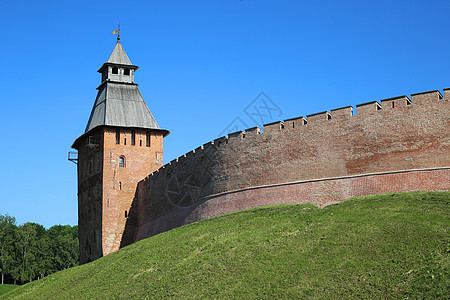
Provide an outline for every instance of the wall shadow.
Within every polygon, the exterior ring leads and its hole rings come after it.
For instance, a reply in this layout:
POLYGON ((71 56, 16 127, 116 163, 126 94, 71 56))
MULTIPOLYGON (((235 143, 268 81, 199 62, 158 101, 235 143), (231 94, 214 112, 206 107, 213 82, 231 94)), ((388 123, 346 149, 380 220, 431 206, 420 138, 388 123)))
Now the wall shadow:
POLYGON ((124 229, 124 231, 122 235, 122 239, 120 244, 120 248, 122 248, 135 242, 135 235, 138 223, 138 187, 136 187, 135 195, 132 201, 132 203, 129 211, 124 229))

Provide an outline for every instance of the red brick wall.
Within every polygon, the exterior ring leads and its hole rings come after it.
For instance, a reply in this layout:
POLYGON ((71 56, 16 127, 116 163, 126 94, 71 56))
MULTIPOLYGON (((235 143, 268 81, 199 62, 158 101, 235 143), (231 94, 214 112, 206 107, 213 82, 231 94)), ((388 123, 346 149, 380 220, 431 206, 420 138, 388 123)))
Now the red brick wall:
POLYGON ((140 224, 136 232, 136 241, 171 229, 186 224, 228 213, 256 207, 287 203, 311 203, 322 207, 343 201, 355 196, 364 196, 376 194, 428 190, 449 190, 450 174, 450 168, 432 169, 364 175, 359 175, 337 178, 320 179, 280 185, 249 188, 238 191, 225 193, 208 197, 186 207, 171 210, 145 223, 140 224))
MULTIPOLYGON (((344 108, 309 116, 305 125, 302 118, 266 125, 262 134, 257 130, 236 133, 206 144, 168 164, 139 183, 137 204, 138 210, 139 238, 152 235, 161 228, 169 228, 193 221, 243 208, 278 203, 304 201, 320 204, 330 201, 342 201, 351 196, 405 190, 417 190, 421 185, 426 189, 449 189, 448 171, 444 171, 446 181, 426 181, 426 177, 417 177, 419 181, 402 189, 401 180, 412 180, 413 173, 405 173, 407 177, 386 175, 383 184, 372 181, 365 183, 360 179, 350 180, 318 181, 302 184, 299 190, 296 185, 285 185, 275 188, 273 201, 266 200, 266 192, 248 192, 230 193, 213 199, 211 195, 254 187, 335 177, 345 177, 365 174, 393 172, 404 170, 443 168, 450 166, 449 148, 450 142, 449 129, 449 96, 444 100, 438 91, 411 95, 411 105, 407 96, 382 100, 381 104, 373 102, 357 106, 356 115, 352 115, 352 107, 344 108), (208 208, 191 209, 200 205, 208 208), (350 184, 352 192, 345 192, 350 184)), ((429 171, 441 175, 440 171, 429 171)), ((384 178, 377 175, 377 180, 384 178)))
POLYGON ((135 133, 135 145, 131 145, 131 129, 120 128, 120 144, 116 144, 116 128, 104 128, 103 134, 104 138, 104 145, 103 154, 104 158, 103 171, 103 200, 102 223, 102 243, 103 255, 113 252, 118 250, 122 241, 127 219, 125 216, 125 212, 129 213, 132 202, 134 198, 137 184, 150 173, 160 168, 163 163, 163 135, 159 132, 152 132, 150 148, 146 146, 146 130, 142 129, 134 129, 135 133), (125 156, 125 167, 119 167, 119 157, 125 156), (126 146, 124 143, 126 138, 126 146))
POLYGON ((135 224, 136 220, 128 217, 135 194, 137 183, 150 173, 160 168, 163 162, 163 134, 159 131, 151 131, 151 143, 149 147, 146 146, 146 129, 134 129, 136 138, 135 145, 131 145, 131 128, 120 128, 120 144, 116 144, 116 128, 108 127, 100 127, 83 136, 76 146, 78 151, 78 201, 80 253, 80 262, 83 263, 94 260, 107 254, 118 250, 121 244, 128 244, 132 242, 135 233, 124 235, 126 225, 135 224), (119 167, 119 156, 125 156, 125 167, 119 167), (96 145, 88 145, 89 137, 95 137, 96 145), (127 138, 127 145, 123 143, 127 138), (127 211, 127 218, 124 216, 127 211))

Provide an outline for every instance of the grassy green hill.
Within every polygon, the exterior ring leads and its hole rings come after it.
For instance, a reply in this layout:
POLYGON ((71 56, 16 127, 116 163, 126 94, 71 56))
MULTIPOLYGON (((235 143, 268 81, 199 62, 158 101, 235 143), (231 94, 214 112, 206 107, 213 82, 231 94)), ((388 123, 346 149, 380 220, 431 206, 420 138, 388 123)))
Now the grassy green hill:
POLYGON ((4 294, 18 287, 17 285, 5 284, 0 284, 0 297, 3 293, 4 294))
POLYGON ((390 298, 448 298, 450 289, 449 262, 449 192, 420 192, 379 195, 352 199, 340 204, 320 209, 312 205, 282 205, 253 209, 218 217, 186 226, 146 239, 91 263, 56 273, 46 278, 25 285, 2 296, 8 298, 46 299, 147 298, 320 298, 326 299, 355 297, 369 299, 390 298))

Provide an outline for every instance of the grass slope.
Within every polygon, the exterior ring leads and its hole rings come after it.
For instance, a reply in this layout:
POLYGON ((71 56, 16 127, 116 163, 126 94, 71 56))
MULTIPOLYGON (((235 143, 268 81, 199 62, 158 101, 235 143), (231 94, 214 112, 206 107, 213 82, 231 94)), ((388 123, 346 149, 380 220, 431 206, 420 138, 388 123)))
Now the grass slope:
POLYGON ((186 226, 146 239, 91 263, 56 273, 44 279, 27 284, 3 296, 9 298, 45 299, 54 298, 198 298, 345 298, 356 297, 369 299, 380 298, 449 298, 449 208, 450 192, 419 192, 379 195, 352 199, 340 204, 320 209, 312 205, 282 205, 253 209, 218 217, 186 226))
POLYGON ((4 294, 18 287, 18 285, 6 284, 0 284, 0 297, 3 293, 4 294))

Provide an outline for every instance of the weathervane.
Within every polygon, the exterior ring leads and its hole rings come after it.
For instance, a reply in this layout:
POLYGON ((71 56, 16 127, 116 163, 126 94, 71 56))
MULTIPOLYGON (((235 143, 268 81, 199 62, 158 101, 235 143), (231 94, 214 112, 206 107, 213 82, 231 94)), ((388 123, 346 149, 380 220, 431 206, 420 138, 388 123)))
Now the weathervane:
POLYGON ((117 39, 119 42, 120 38, 120 22, 118 25, 118 30, 113 30, 112 34, 113 34, 117 35, 117 39))

